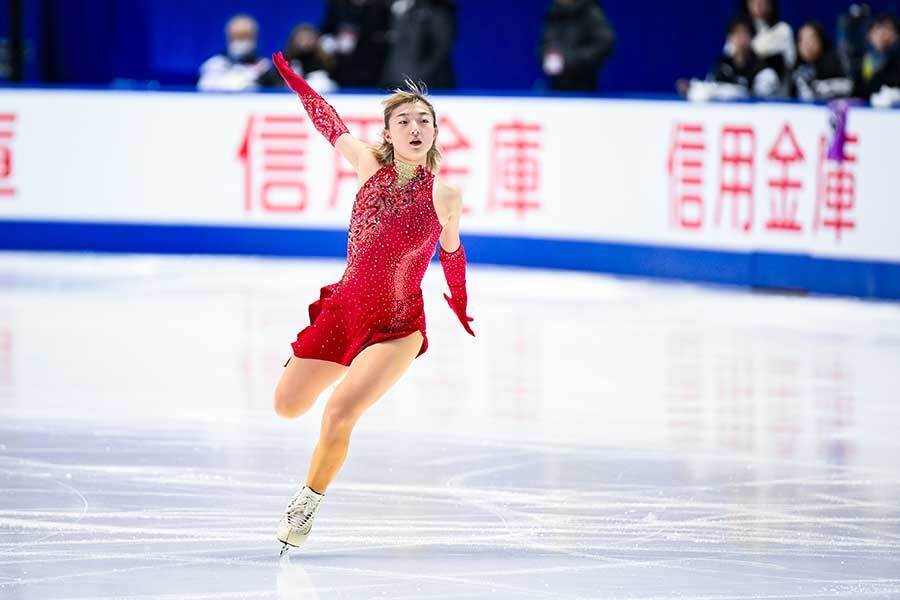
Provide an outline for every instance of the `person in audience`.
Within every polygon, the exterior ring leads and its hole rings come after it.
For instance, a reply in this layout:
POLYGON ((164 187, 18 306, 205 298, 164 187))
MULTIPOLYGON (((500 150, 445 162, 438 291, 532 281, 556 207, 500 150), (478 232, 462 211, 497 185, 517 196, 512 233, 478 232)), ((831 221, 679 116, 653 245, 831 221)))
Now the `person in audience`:
POLYGON ((796 61, 796 50, 793 31, 789 24, 780 20, 778 0, 741 0, 739 14, 748 17, 753 25, 752 48, 755 54, 774 70, 780 79, 784 79, 793 67, 796 61))
MULTIPOLYGON (((305 78, 311 87, 319 93, 325 93, 337 89, 337 84, 330 76, 329 71, 333 65, 331 57, 324 52, 319 42, 320 38, 318 30, 310 23, 302 23, 295 26, 292 30, 285 45, 283 56, 295 73, 305 78)), ((285 83, 278 70, 273 66, 260 80, 261 85, 268 87, 284 87, 285 83)))
MULTIPOLYGON (((704 99, 708 97, 723 98, 737 98, 750 96, 769 97, 776 95, 779 89, 779 79, 775 70, 766 64, 753 50, 753 23, 745 16, 739 15, 731 19, 727 28, 727 37, 725 54, 720 58, 708 75, 706 82, 695 82, 702 91, 692 90, 697 99, 704 99)), ((689 90, 688 95, 693 96, 689 90)))
POLYGON ((258 23, 247 14, 239 14, 230 18, 225 27, 226 43, 226 50, 207 59, 200 67, 197 88, 206 91, 249 91, 260 88, 260 78, 271 68, 271 63, 267 58, 259 57, 256 53, 258 34, 258 23))
POLYGON ((616 38, 614 30, 596 0, 554 0, 544 19, 542 41, 539 47, 539 59, 551 89, 563 91, 592 91, 597 89, 597 72, 613 51, 616 38))
POLYGON ((455 87, 455 78, 452 60, 452 53, 456 27, 456 9, 454 0, 394 0, 391 4, 391 21, 390 38, 391 44, 382 79, 382 86, 392 89, 401 86, 407 78, 424 82, 429 89, 446 89, 455 87))
POLYGON ((791 97, 809 101, 826 100, 850 96, 853 91, 853 80, 848 77, 838 56, 822 24, 817 21, 808 21, 801 26, 797 34, 798 61, 788 78, 788 92, 791 97))
POLYGON ((869 27, 867 37, 871 48, 863 58, 861 69, 856 78, 856 91, 857 95, 867 98, 880 91, 883 86, 889 88, 900 88, 900 35, 898 35, 898 25, 896 17, 890 14, 881 14, 873 19, 869 27))
POLYGON ((380 82, 388 49, 389 12, 387 0, 327 0, 325 16, 321 30, 320 44, 325 53, 333 57, 334 65, 332 76, 341 87, 375 87, 380 82))
POLYGON ((845 72, 852 76, 860 72, 863 59, 868 50, 867 32, 871 19, 871 8, 866 4, 851 4, 846 11, 838 16, 836 26, 836 49, 845 72))

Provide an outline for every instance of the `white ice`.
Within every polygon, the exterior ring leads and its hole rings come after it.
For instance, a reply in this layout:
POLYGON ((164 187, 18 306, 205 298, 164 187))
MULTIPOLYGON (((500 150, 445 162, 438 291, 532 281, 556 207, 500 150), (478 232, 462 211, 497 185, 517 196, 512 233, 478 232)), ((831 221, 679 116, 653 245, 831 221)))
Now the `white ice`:
POLYGON ((280 420, 271 409, 274 385, 320 286, 339 278, 344 262, 328 260, 0 252, 0 597, 16 599, 454 598, 693 600, 900 598, 900 305, 844 299, 775 296, 740 290, 562 272, 469 265, 469 297, 476 339, 466 335, 440 295, 445 282, 437 264, 423 281, 430 346, 393 389, 365 414, 354 432, 346 464, 328 491, 308 544, 280 561, 274 526, 290 495, 304 478, 329 389, 313 411, 296 421, 280 420))

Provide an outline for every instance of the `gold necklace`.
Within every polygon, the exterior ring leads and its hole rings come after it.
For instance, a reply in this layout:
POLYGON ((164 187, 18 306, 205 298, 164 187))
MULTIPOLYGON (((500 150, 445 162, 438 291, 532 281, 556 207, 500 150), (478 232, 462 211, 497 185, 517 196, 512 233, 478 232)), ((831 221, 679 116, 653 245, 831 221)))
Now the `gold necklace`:
POLYGON ((409 163, 399 160, 395 157, 393 162, 397 177, 395 184, 397 187, 401 187, 407 184, 416 174, 419 165, 409 163))

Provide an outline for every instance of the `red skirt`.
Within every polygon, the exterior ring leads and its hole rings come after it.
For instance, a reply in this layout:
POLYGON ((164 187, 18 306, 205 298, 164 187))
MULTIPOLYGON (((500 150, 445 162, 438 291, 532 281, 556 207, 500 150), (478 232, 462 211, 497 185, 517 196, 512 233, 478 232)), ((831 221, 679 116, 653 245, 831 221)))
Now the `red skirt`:
POLYGON ((299 358, 310 358, 334 362, 348 366, 361 351, 370 345, 392 339, 403 337, 419 330, 422 334, 423 340, 416 358, 424 354, 428 346, 424 308, 421 290, 413 296, 387 304, 375 304, 340 291, 338 282, 321 287, 319 299, 308 306, 310 325, 298 332, 295 341, 291 343, 293 355, 299 358))

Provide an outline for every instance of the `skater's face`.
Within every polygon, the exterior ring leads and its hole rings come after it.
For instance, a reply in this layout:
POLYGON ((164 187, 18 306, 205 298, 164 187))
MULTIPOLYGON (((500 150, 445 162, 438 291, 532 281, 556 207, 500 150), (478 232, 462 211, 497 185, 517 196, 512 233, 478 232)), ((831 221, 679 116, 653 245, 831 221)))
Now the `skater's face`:
POLYGON ((393 145, 395 155, 406 161, 424 164, 428 152, 434 144, 437 133, 437 128, 434 121, 434 115, 429 106, 420 101, 416 101, 398 106, 391 114, 388 123, 388 128, 384 130, 384 139, 393 145))

